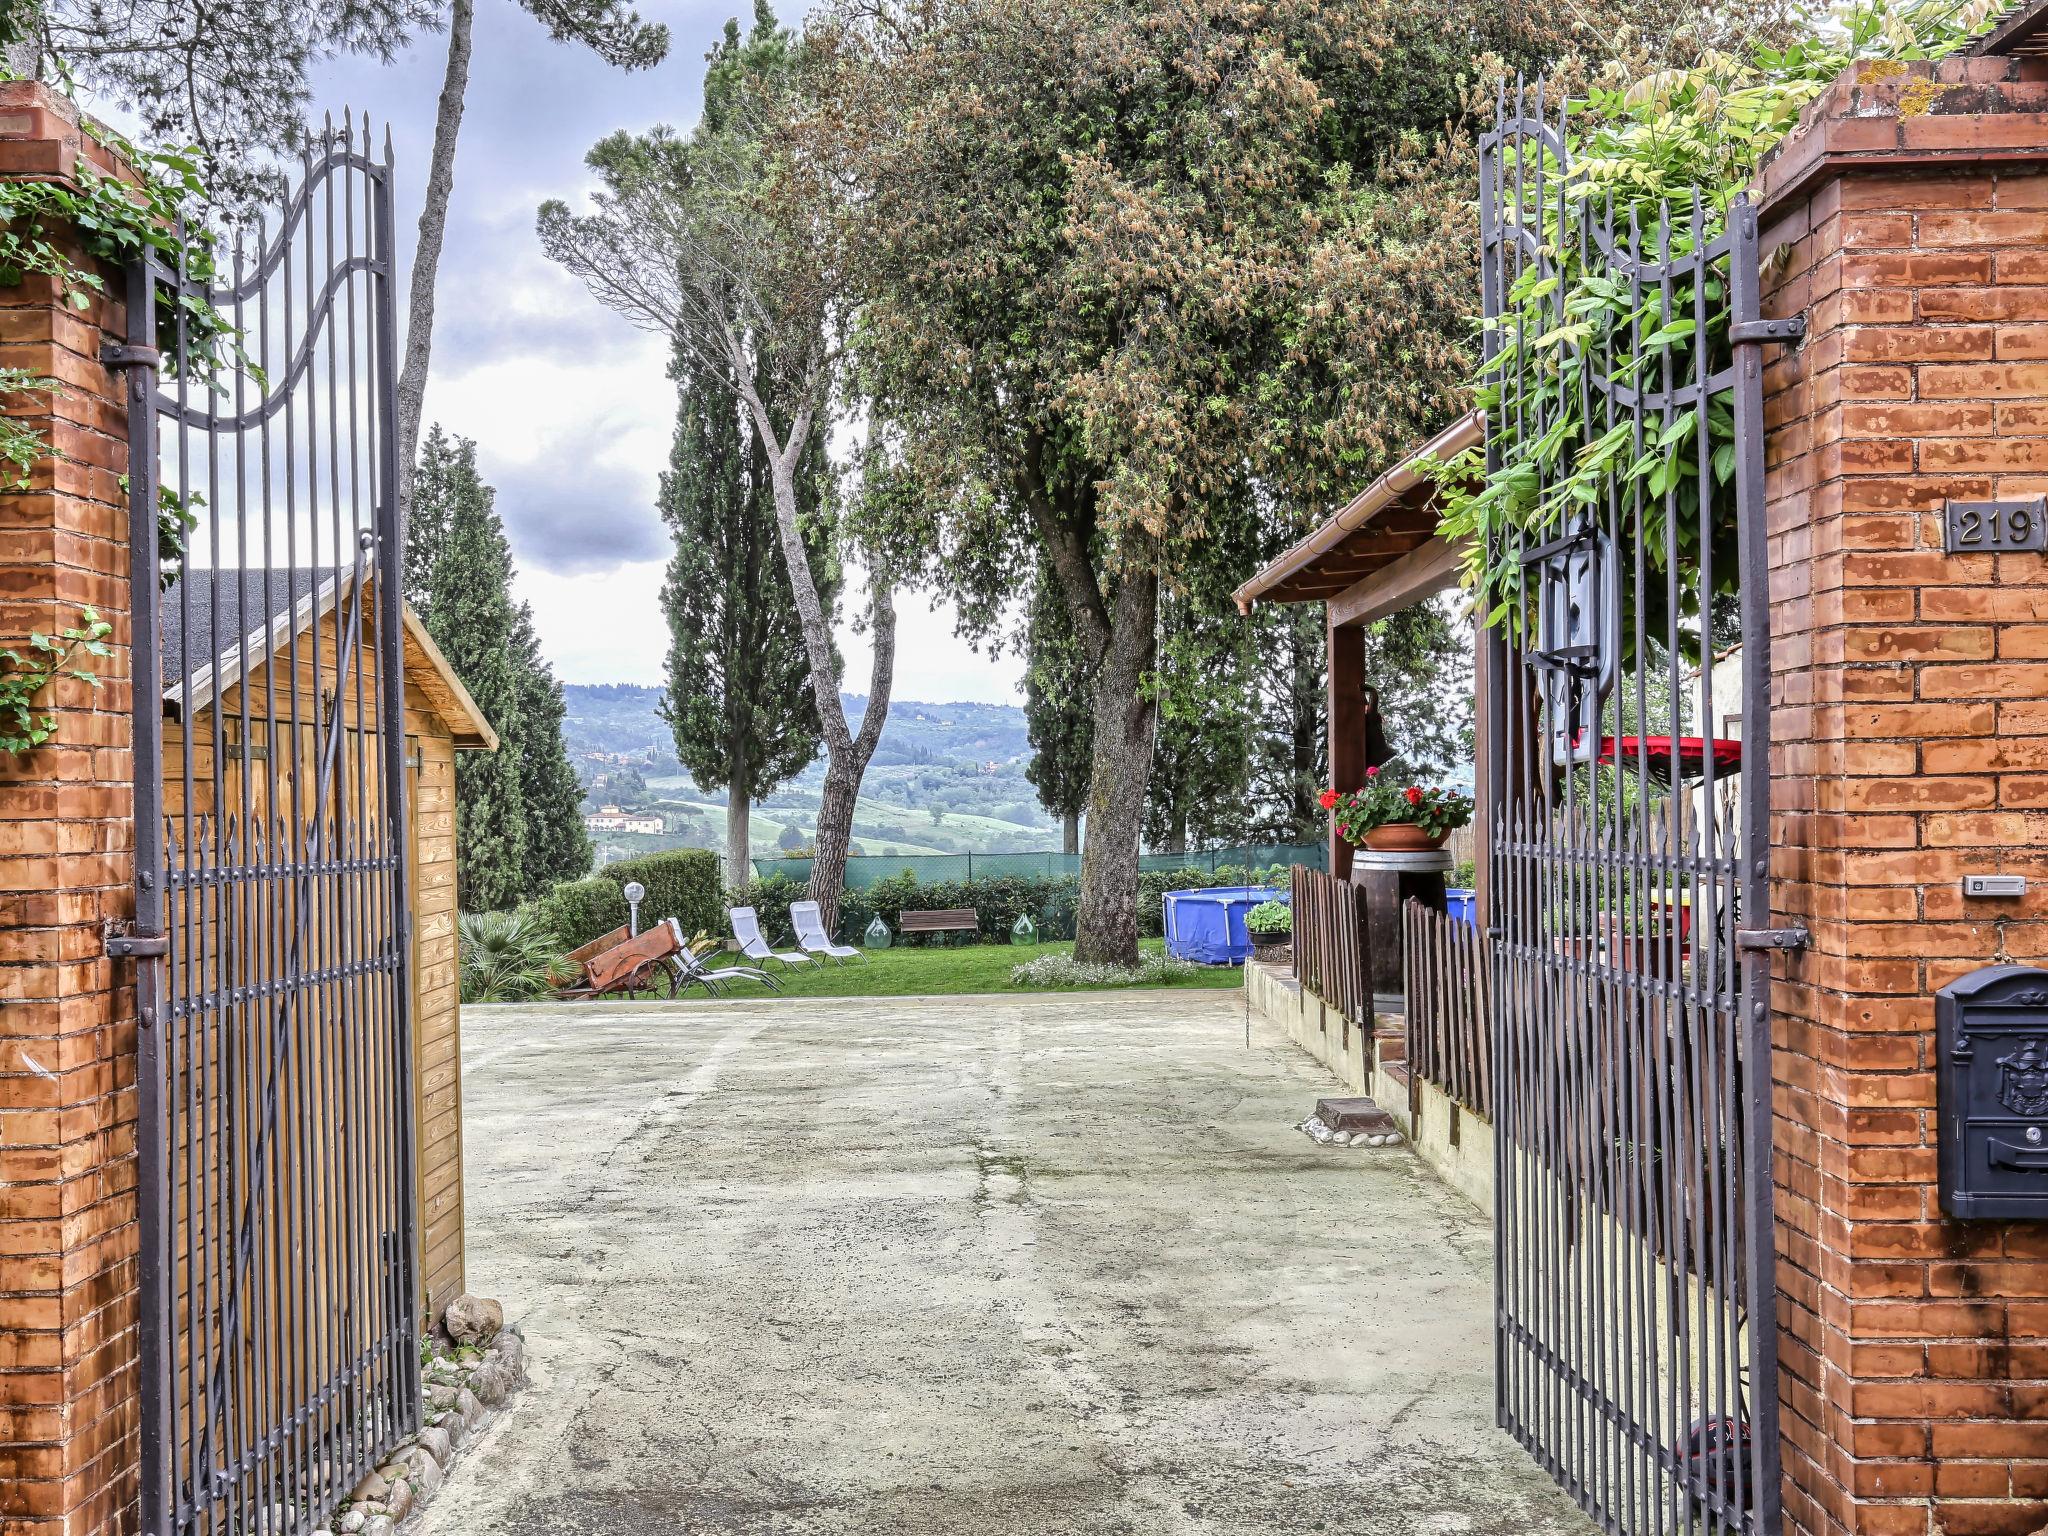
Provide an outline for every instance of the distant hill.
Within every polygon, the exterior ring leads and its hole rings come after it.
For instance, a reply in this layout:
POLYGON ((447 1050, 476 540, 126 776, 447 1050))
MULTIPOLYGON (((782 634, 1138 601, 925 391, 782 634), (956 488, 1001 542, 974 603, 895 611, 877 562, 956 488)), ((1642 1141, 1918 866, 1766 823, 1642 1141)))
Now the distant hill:
MULTIPOLYGON (((1059 834, 1023 773, 1032 756, 1023 711, 1013 704, 895 700, 864 781, 854 841, 870 853, 1021 852, 1057 847, 1059 834)), ((669 825, 663 834, 596 834, 601 859, 675 846, 722 846, 724 795, 692 784, 675 759, 671 733, 657 712, 660 689, 625 684, 565 685, 565 734, 571 757, 588 788, 586 807, 614 803, 661 813, 669 825)), ((755 858, 774 857, 778 841, 803 841, 815 832, 823 757, 754 809, 750 838, 755 858)), ((865 714, 865 695, 843 695, 850 723, 865 714)))
MULTIPOLYGON (((1014 758, 1028 761, 1031 751, 1023 710, 1019 706, 968 701, 938 703, 893 700, 874 762, 876 767, 967 760, 1005 762, 1014 758)), ((565 732, 572 758, 593 751, 628 754, 652 753, 656 760, 674 758, 671 731, 657 712, 660 689, 628 684, 564 685, 566 709, 565 732)), ((868 703, 864 695, 842 694, 842 704, 856 729, 868 703)))

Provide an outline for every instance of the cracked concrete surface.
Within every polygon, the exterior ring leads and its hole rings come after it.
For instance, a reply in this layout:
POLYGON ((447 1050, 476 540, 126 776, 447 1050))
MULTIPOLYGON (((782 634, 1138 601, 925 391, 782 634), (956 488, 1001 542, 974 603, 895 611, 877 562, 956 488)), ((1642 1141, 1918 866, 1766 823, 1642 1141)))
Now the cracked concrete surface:
POLYGON ((915 1000, 471 1008, 463 1015, 469 1283, 524 1323, 534 1378, 415 1525, 422 1536, 623 1536, 665 1532, 887 1536, 1225 1536, 1326 1531, 1365 1536, 1581 1536, 1593 1528, 1491 1422, 1490 1232, 1480 1216, 1403 1151, 1320 1149, 1292 1129, 1333 1080, 1276 1035, 1247 1035, 1239 993, 1158 992, 915 1000))

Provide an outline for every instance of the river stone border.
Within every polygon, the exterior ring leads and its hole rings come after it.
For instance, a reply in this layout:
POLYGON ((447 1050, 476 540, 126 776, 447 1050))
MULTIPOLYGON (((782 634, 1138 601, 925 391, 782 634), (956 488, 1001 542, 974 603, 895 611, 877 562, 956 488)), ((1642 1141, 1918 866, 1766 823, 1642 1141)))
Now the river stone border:
POLYGON ((444 1319, 451 1343, 432 1335, 426 1342, 422 1371, 424 1405, 423 1428, 360 1481, 328 1523, 312 1536, 391 1536, 414 1510, 424 1507, 438 1493, 460 1448, 473 1439, 526 1380, 524 1338, 517 1326, 504 1326, 502 1308, 496 1302, 465 1296, 452 1302, 444 1319))

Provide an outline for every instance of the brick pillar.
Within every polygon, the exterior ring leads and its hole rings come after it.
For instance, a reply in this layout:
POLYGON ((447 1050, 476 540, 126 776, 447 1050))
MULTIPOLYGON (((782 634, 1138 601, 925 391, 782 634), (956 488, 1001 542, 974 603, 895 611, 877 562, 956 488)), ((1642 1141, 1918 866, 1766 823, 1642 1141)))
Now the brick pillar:
MULTIPOLYGON (((114 625, 113 656, 93 663, 103 688, 63 679, 43 696, 60 721, 56 737, 23 759, 0 754, 0 1529, 12 1536, 136 1530, 138 1447, 135 1031, 130 971, 105 957, 106 925, 132 913, 132 811, 129 666, 125 415, 121 387, 99 364, 100 341, 123 336, 118 303, 68 310, 43 279, 0 290, 0 363, 63 380, 63 397, 7 401, 63 455, 36 468, 29 491, 0 495, 0 646, 67 627, 88 604, 114 625)), ((83 157, 113 168, 65 100, 32 83, 0 83, 0 174, 68 177, 83 157)))
POLYGON ((1812 951, 1778 962, 1776 983, 1777 1177, 1788 1530, 1819 1536, 2028 1536, 2048 1525, 2048 1224, 1955 1223, 1940 1214, 1936 1185, 1933 991, 1979 965, 2048 959, 2048 558, 1942 552, 1943 500, 2048 491, 2048 68, 1990 60, 1852 70, 1813 109, 1761 180, 1768 314, 1808 316, 1804 347, 1773 359, 1767 374, 1774 665, 1773 880, 1777 920, 1811 925, 1812 951), (1964 900, 1965 872, 2024 873, 2033 885, 2023 900, 1964 900))

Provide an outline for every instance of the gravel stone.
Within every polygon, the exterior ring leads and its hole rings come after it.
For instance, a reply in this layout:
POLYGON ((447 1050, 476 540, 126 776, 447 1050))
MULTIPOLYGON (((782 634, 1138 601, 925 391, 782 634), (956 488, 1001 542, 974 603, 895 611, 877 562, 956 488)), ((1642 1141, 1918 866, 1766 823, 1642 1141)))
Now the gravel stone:
POLYGON ((497 1301, 465 1294, 450 1303, 444 1315, 443 1324, 450 1338, 459 1344, 486 1344, 499 1334, 504 1325, 503 1306, 497 1301))

